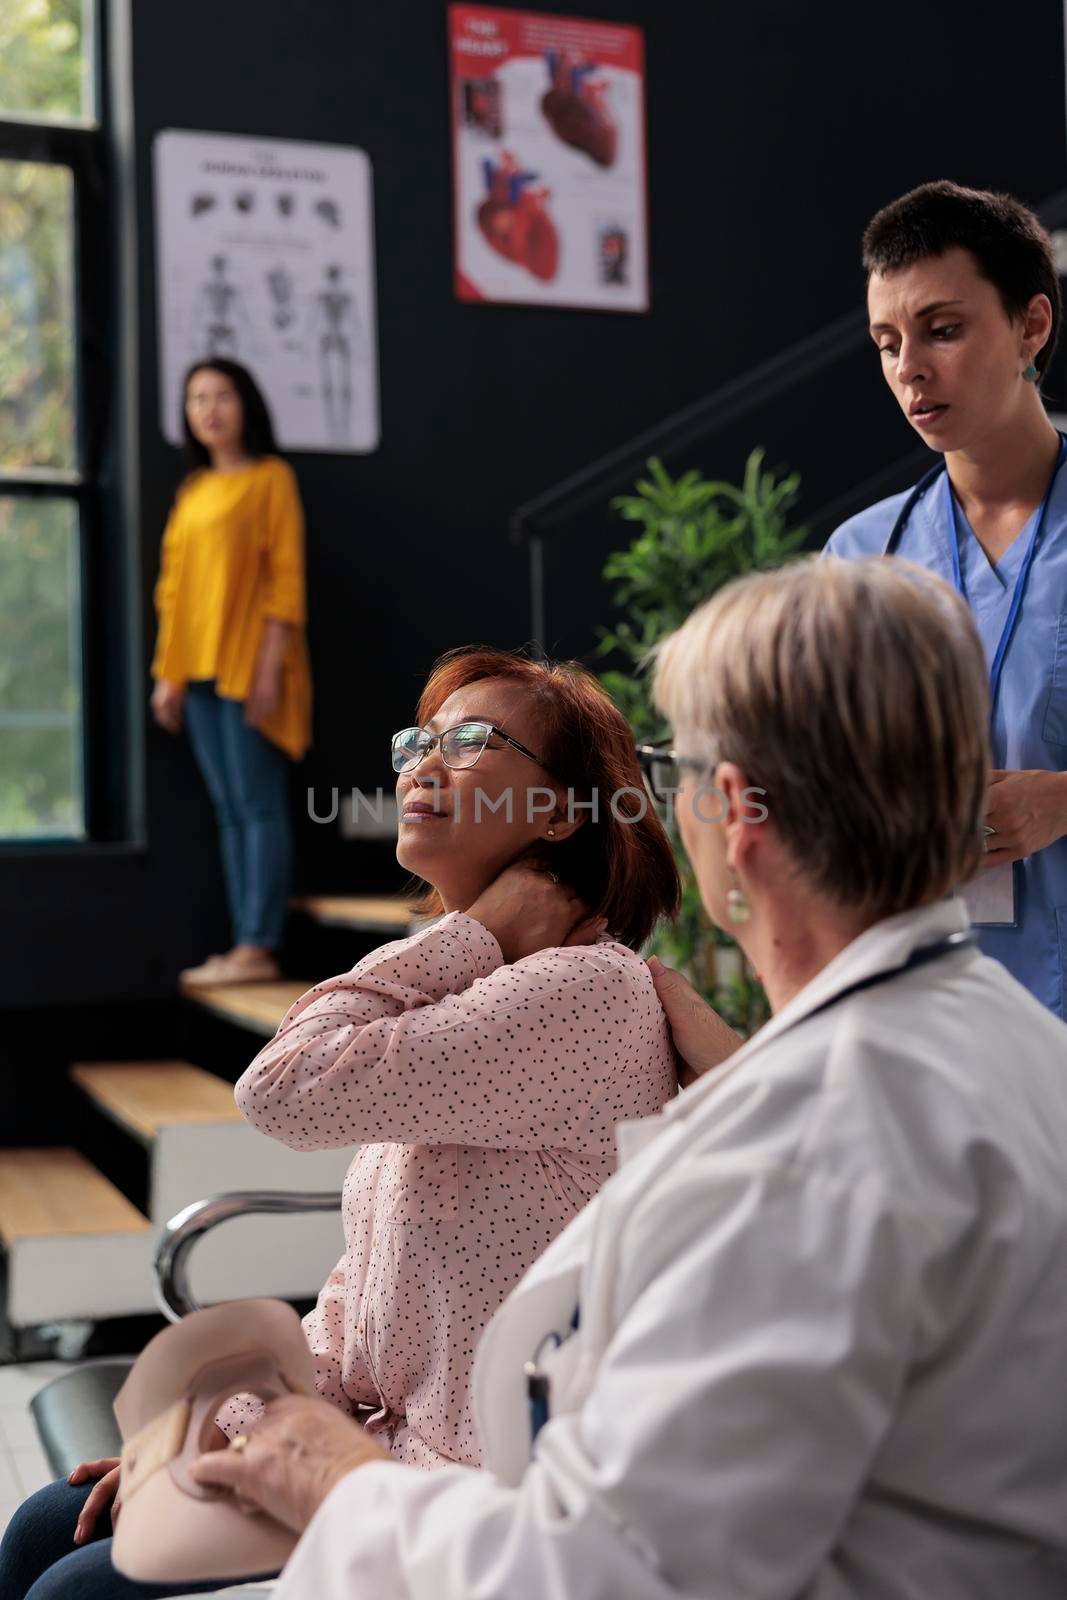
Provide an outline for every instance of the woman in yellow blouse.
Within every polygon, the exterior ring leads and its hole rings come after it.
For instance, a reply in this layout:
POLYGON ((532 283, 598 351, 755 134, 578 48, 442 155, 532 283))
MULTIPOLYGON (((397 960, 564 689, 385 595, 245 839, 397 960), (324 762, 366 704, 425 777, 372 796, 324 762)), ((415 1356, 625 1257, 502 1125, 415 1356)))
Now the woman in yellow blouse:
POLYGON ((198 985, 275 978, 288 892, 291 852, 286 759, 300 760, 310 740, 310 677, 306 649, 303 515, 295 476, 277 453, 268 407, 250 374, 233 361, 214 359, 191 369, 184 386, 184 423, 190 471, 180 487, 163 539, 161 569, 155 597, 159 626, 153 669, 152 711, 160 726, 176 734, 184 724, 216 811, 234 938, 233 949, 181 974, 184 982, 198 985))

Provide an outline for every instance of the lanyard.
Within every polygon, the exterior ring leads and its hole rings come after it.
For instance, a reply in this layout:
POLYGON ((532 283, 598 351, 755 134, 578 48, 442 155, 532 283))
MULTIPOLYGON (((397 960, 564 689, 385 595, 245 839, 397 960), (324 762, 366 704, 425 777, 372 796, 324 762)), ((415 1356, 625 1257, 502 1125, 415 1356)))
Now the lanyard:
MULTIPOLYGON (((847 998, 975 944, 975 935, 968 929, 957 931, 929 944, 915 948, 904 961, 893 967, 872 973, 853 982, 798 1019, 796 1027, 838 1005, 847 998)), ((576 1307, 568 1330, 564 1333, 552 1331, 543 1338, 532 1360, 524 1364, 524 1368, 530 1424, 531 1454, 536 1437, 549 1419, 551 1412, 549 1376, 540 1365, 540 1357, 546 1346, 557 1348, 580 1327, 580 1307, 576 1307)))
MULTIPOLYGON (((1003 666, 1017 623, 1030 570, 1044 527, 1054 486, 1067 453, 1067 439, 1061 438, 1059 454, 1045 495, 1035 519, 1034 527, 1027 545, 1014 586, 1009 611, 1001 632, 990 670, 991 710, 995 711, 1003 666)), ((950 478, 945 471, 944 490, 948 505, 947 521, 951 531, 950 546, 953 582, 957 593, 966 599, 960 564, 960 532, 959 511, 952 489, 950 478)))

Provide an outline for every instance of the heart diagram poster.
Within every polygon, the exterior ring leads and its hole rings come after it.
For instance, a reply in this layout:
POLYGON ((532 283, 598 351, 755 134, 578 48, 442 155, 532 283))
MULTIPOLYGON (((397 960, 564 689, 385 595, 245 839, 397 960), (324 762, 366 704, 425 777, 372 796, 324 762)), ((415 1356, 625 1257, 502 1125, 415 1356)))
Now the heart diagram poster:
POLYGON ((268 400, 282 450, 361 454, 378 448, 379 413, 371 166, 364 151, 350 147, 169 130, 157 135, 154 150, 162 432, 173 444, 182 440, 181 382, 190 364, 208 357, 227 357, 249 367, 268 400))
POLYGON ((455 224, 455 286, 459 299, 642 312, 649 306, 643 30, 639 28, 486 6, 453 4, 449 9, 455 224))

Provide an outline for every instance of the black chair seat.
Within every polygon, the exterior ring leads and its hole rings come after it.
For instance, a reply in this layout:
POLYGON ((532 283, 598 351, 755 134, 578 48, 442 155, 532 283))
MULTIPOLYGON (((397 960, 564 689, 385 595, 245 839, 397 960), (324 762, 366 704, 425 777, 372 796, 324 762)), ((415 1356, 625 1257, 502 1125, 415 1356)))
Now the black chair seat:
POLYGON ((81 1367, 59 1376, 43 1387, 31 1400, 30 1407, 47 1458, 56 1477, 66 1477, 79 1462, 120 1454, 123 1445, 111 1405, 133 1363, 128 1360, 108 1360, 81 1367))

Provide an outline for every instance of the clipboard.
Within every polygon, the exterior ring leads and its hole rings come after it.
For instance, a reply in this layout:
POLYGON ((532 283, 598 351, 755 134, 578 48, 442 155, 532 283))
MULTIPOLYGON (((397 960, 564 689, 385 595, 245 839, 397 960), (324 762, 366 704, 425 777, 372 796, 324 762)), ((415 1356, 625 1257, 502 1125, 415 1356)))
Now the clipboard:
POLYGON ((972 925, 978 928, 993 928, 1014 927, 1018 925, 1016 905, 1015 863, 1008 863, 978 873, 960 892, 967 906, 972 925))

